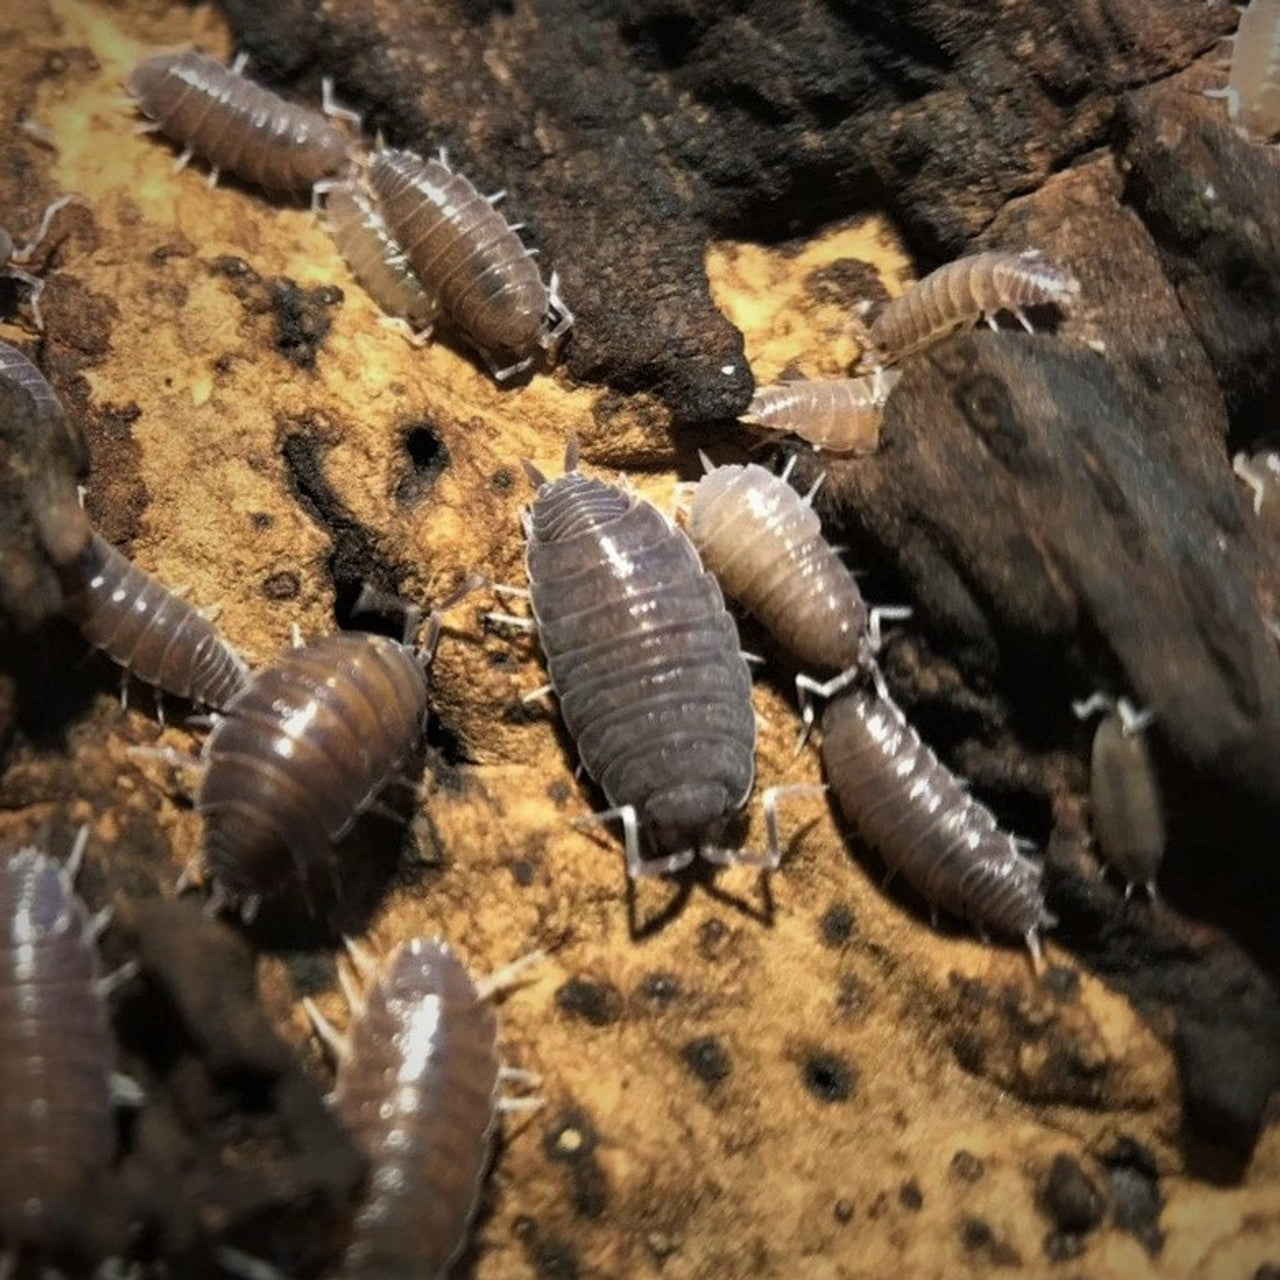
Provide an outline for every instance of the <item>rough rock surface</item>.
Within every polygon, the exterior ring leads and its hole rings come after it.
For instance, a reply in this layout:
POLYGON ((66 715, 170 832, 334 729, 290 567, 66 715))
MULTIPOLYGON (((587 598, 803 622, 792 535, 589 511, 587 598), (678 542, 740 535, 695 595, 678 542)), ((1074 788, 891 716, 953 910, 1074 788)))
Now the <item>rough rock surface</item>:
MULTIPOLYGON (((1209 130, 1215 107, 1172 83, 1117 96, 1179 68, 1230 24, 1229 6, 1011 3, 993 25, 987 4, 799 6, 781 34, 774 6, 409 4, 231 6, 234 32, 207 10, 51 0, 2 19, 0 109, 48 128, 55 151, 15 130, 0 147, 4 220, 23 229, 64 189, 85 197, 50 247, 43 339, 6 324, 0 335, 29 345, 90 441, 87 512, 108 538, 205 607, 256 665, 303 632, 395 623, 395 607, 355 612, 362 585, 429 607, 475 569, 521 583, 521 455, 554 472, 570 430, 602 473, 625 464, 640 491, 669 506, 675 479, 696 475, 696 444, 736 458, 740 438, 723 426, 759 378, 839 372, 858 356, 850 309, 903 287, 910 259, 884 225, 824 221, 881 200, 910 235, 921 266, 976 234, 1039 242, 1082 273, 1086 306, 1052 337, 963 335, 908 371, 876 459, 829 478, 830 507, 870 568, 867 595, 917 609, 886 657, 888 674, 925 734, 1023 834, 1048 835, 1053 905, 1064 920, 1038 977, 1022 955, 929 920, 812 800, 783 807, 790 856, 767 888, 744 870, 626 888, 614 833, 577 834, 569 822, 596 806, 552 710, 519 699, 545 678, 533 644, 486 624, 480 596, 454 610, 436 662, 430 798, 403 841, 393 823, 367 824, 351 907, 373 947, 439 932, 483 973, 541 945, 551 956, 501 1006, 505 1058, 544 1075, 545 1112, 505 1125, 464 1274, 494 1277, 954 1276, 1071 1262, 1092 1275, 1240 1277, 1280 1262, 1280 1136, 1259 1124, 1276 1056, 1274 965, 1258 935, 1275 882, 1253 830, 1272 812, 1266 762, 1278 672, 1260 619, 1275 611, 1277 568, 1227 470, 1227 437, 1245 432, 1237 368, 1264 369, 1262 319, 1243 365, 1201 337, 1168 255, 1200 263, 1130 196, 1139 157, 1173 168, 1140 121, 1173 94, 1209 130), (506 392, 446 343, 415 351, 387 330, 307 210, 172 170, 169 147, 135 135, 118 84, 143 53, 190 40, 225 55, 240 42, 262 74, 311 95, 325 73, 396 142, 443 143, 486 190, 504 185, 580 314, 567 369, 506 392), (1161 904, 1124 903, 1082 843, 1088 731, 1070 720, 1067 698, 1121 677, 1160 710, 1159 754, 1179 810, 1161 904), (1104 151, 1045 182, 1080 151, 1116 139, 1130 169, 1104 151), (1141 557, 1152 573, 1110 582, 1103 570, 1141 557), (911 457, 899 442, 935 430, 940 443, 911 457), (800 235, 771 249, 722 237, 800 235), (1096 551, 1065 510, 1082 500, 1096 551), (1051 421, 1076 430, 1065 448, 1047 438, 1051 421)), ((199 729, 158 722, 145 689, 119 708, 117 672, 56 619, 0 654, 0 840, 43 837, 56 853, 89 821, 86 899, 118 908, 105 957, 142 966, 114 1003, 122 1063, 147 1091, 139 1115, 122 1123, 121 1163, 58 1263, 78 1275, 141 1220, 140 1256, 186 1276, 212 1275, 221 1243, 308 1277, 336 1256, 362 1166, 320 1106, 330 1075, 298 1005, 309 994, 341 1025, 333 928, 283 909, 234 930, 162 897, 201 842, 190 776, 130 746, 199 751, 199 729)), ((775 663, 758 682, 761 783, 818 780, 814 755, 795 757, 790 672, 775 663)), ((745 840, 764 841, 756 800, 745 840)))

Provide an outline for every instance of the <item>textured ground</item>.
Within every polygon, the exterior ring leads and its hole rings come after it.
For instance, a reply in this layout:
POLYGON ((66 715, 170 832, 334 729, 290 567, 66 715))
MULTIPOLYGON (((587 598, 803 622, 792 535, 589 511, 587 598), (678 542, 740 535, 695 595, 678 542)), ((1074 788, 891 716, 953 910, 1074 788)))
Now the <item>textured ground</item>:
MULTIPOLYGON (((799 799, 783 811, 791 855, 767 888, 745 871, 638 887, 631 924, 620 850, 612 836, 575 834, 568 822, 599 802, 581 783, 554 714, 518 700, 544 679, 534 646, 488 627, 477 596, 455 610, 435 668, 434 794, 412 837, 424 863, 393 865, 394 828, 373 832, 369 893, 356 903, 376 949, 417 934, 443 934, 482 973, 541 945, 552 954, 501 1006, 508 1061, 544 1074, 546 1111, 506 1126, 469 1263, 476 1277, 958 1276, 1004 1270, 1086 1276, 1248 1277, 1280 1261, 1280 1137, 1269 1127, 1243 1161, 1187 1138, 1173 1051, 1175 1020, 1157 993, 1137 1006, 1050 939, 1047 971, 1037 980, 1022 952, 983 945, 963 930, 932 931, 915 901, 882 891, 874 862, 848 849, 826 804, 799 799)), ((667 506, 699 443, 730 456, 730 428, 667 436, 668 415, 694 417, 669 378, 643 397, 600 355, 606 387, 559 372, 505 392, 448 345, 415 351, 386 329, 308 212, 171 169, 171 149, 134 133, 119 82, 145 51, 189 40, 228 54, 233 37, 210 10, 47 1, 0 20, 0 119, 31 118, 50 131, 52 149, 14 131, 0 148, 4 219, 22 234, 56 193, 82 196, 57 222, 40 344, 18 324, 0 332, 36 354, 89 436, 88 512, 112 541, 203 605, 220 605, 222 628, 254 664, 272 658, 296 624, 309 636, 348 622, 363 581, 429 606, 474 570, 521 582, 522 455, 553 472, 570 430, 604 474, 624 464, 638 489, 667 506)), ((266 1020, 252 1000, 253 957, 233 933, 159 899, 200 843, 189 778, 126 748, 160 742, 194 752, 200 736, 157 724, 144 689, 122 713, 113 670, 56 621, 6 656, 0 835, 28 837, 45 823, 55 849, 81 821, 93 825, 86 896, 119 905, 108 957, 140 956, 145 974, 118 1009, 123 1062, 148 1089, 149 1103, 126 1129, 123 1165, 80 1250, 121 1248, 120 1221, 144 1221, 144 1250, 204 1275, 208 1240, 224 1238, 301 1275, 323 1264, 360 1168, 317 1102, 327 1078, 298 1001, 309 993, 341 1021, 329 939, 297 919, 268 919, 251 935, 266 1020)), ((709 296, 742 335, 756 376, 836 373, 857 354, 844 321, 851 298, 876 296, 872 263, 891 292, 910 271, 904 251, 878 224, 848 224, 774 248, 722 240, 704 246, 709 296)), ((762 782, 816 781, 816 755, 790 756, 796 720, 781 673, 758 681, 762 782)), ((1164 938, 1170 965, 1222 950, 1215 936, 1134 903, 1139 934, 1164 938)), ((1082 756, 1059 751, 1051 768, 1063 794, 1083 785, 1082 756)), ((745 841, 764 840, 755 811, 745 841)), ((990 215, 966 210, 966 232, 990 215)))

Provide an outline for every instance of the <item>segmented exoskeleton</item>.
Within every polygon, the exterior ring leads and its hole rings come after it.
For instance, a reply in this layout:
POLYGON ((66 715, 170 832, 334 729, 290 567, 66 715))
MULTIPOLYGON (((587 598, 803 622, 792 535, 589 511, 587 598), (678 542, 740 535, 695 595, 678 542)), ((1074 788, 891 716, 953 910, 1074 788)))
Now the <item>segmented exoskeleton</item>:
POLYGON ((1030 333, 1033 329, 1024 311, 1031 306, 1051 305, 1066 311, 1079 295, 1079 283, 1070 273, 1042 258, 1037 250, 1021 252, 985 251, 943 265, 888 304, 870 327, 870 339, 886 362, 893 362, 930 345, 957 329, 984 317, 993 329, 997 313, 1010 312, 1030 333))
POLYGON ((967 793, 962 782, 944 766, 907 721, 879 680, 871 687, 856 685, 828 704, 822 720, 824 770, 844 816, 891 871, 898 872, 931 904, 969 920, 981 928, 1024 939, 1037 963, 1040 957, 1040 931, 1054 922, 1044 902, 1041 867, 1018 851, 1016 839, 1000 829, 993 814, 967 793))
POLYGON ((463 1249, 478 1206, 499 1109, 534 1109, 537 1099, 500 1099, 499 1088, 503 1079, 536 1079, 526 1073, 503 1068, 497 1050, 497 1019, 488 1001, 493 992, 542 955, 538 951, 479 984, 445 942, 414 939, 400 946, 380 967, 366 960, 370 980, 364 994, 347 985, 354 1015, 345 1039, 307 1002, 314 1024, 337 1058, 338 1070, 331 1101, 341 1122, 371 1161, 366 1198, 359 1211, 341 1271, 344 1280, 426 1280, 444 1277, 463 1249))
POLYGON ((549 286, 544 284, 533 257, 507 222, 466 178, 450 169, 443 158, 428 161, 411 152, 387 149, 372 155, 367 178, 392 237, 404 250, 426 294, 438 302, 440 313, 477 349, 499 382, 530 368, 538 350, 551 362, 574 319, 558 294, 558 278, 553 272, 549 286))
MULTIPOLYGON (((229 68, 204 54, 192 52, 154 54, 135 67, 126 83, 138 106, 160 131, 184 148, 175 165, 180 168, 195 155, 211 165, 211 185, 222 171, 267 190, 287 193, 305 191, 323 179, 339 174, 353 165, 353 141, 324 114, 286 100, 240 74, 246 60, 243 55, 229 68)), ((353 116, 332 106, 329 83, 325 81, 325 108, 329 115, 353 116)))
POLYGON ((1126 880, 1125 896, 1129 898, 1135 884, 1141 884, 1154 899, 1156 878, 1165 853, 1166 833, 1162 800, 1156 771, 1145 738, 1145 730, 1155 718, 1151 711, 1138 713, 1124 698, 1116 702, 1098 693, 1086 701, 1072 704, 1077 716, 1084 718, 1096 711, 1104 712, 1092 742, 1090 778, 1090 808, 1095 839, 1102 858, 1126 880))
POLYGON ((102 650, 132 676, 163 691, 223 711, 249 684, 249 668, 208 618, 157 578, 140 568, 95 532, 79 557, 62 572, 66 613, 78 626, 89 643, 102 650))
POLYGON ((843 454, 872 452, 877 447, 884 406, 901 375, 895 370, 878 369, 870 375, 834 380, 800 380, 757 388, 747 411, 740 419, 744 423, 770 431, 795 435, 818 449, 843 454))

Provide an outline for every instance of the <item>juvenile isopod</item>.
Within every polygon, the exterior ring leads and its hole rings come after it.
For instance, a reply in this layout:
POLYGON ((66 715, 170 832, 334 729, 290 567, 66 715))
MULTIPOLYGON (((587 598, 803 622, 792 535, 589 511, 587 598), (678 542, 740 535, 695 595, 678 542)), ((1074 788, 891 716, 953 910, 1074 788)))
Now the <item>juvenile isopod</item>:
POLYGON ((403 250, 393 237, 374 201, 357 179, 349 178, 338 182, 320 184, 318 189, 324 197, 325 225, 354 274, 378 307, 390 317, 407 325, 416 341, 425 341, 437 310, 437 301, 424 290, 403 250))
POLYGON ((713 467, 704 456, 705 474, 694 489, 689 511, 688 532, 704 563, 727 594, 754 615, 784 647, 804 665, 842 673, 824 686, 801 674, 796 683, 807 724, 812 718, 807 694, 830 697, 851 682, 879 650, 882 619, 903 617, 910 611, 899 609, 868 609, 855 580, 823 535, 812 504, 813 491, 803 497, 786 482, 794 458, 780 477, 755 464, 713 467))
POLYGON ((78 626, 88 642, 103 651, 127 673, 160 690, 217 710, 225 710, 247 686, 250 674, 243 660, 210 622, 196 608, 155 577, 140 568, 95 532, 79 557, 64 572, 65 612, 78 626))
POLYGON ((931 904, 1000 934, 1023 938, 1038 964, 1041 955, 1040 931, 1055 922, 1045 907, 1041 868, 1019 851, 1015 838, 999 829, 994 815, 975 799, 922 741, 878 680, 879 689, 857 684, 827 706, 822 722, 824 770, 844 816, 892 872, 898 872, 931 904))
POLYGON ((1095 836, 1102 858, 1126 880, 1125 897, 1129 898, 1136 883, 1144 886, 1150 898, 1155 898, 1155 881, 1165 852, 1166 829, 1158 779, 1146 742, 1145 731, 1154 718, 1152 711, 1138 712, 1124 699, 1114 702, 1098 693, 1086 701, 1072 704, 1075 712, 1082 719, 1099 710, 1104 713, 1093 738, 1091 757, 1090 806, 1095 836))
POLYGON ((504 1079, 537 1079, 502 1066, 497 1047, 497 1020, 488 998, 542 953, 535 953, 478 983, 445 942, 416 939, 403 944, 373 973, 364 995, 347 985, 354 1016, 343 1040, 308 1000, 307 1007, 319 1033, 337 1057, 338 1071, 331 1101, 339 1118, 371 1163, 366 1199, 359 1210, 340 1274, 347 1280, 429 1280, 446 1275, 465 1245, 478 1206, 499 1109, 535 1109, 538 1099, 500 1099, 499 1088, 504 1079))
POLYGON ((104 977, 95 942, 108 917, 92 917, 72 886, 89 831, 85 827, 65 868, 33 846, 3 855, 0 864, 0 1232, 7 1246, 48 1244, 61 1215, 86 1209, 83 1197, 93 1193, 94 1180, 110 1168, 116 1145, 113 1105, 112 1044, 107 1007, 109 991, 132 974, 132 968, 104 977))
POLYGON ((550 363, 574 319, 558 294, 558 278, 553 272, 549 286, 543 283, 535 261, 516 232, 468 180, 448 167, 443 157, 427 161, 412 152, 386 149, 371 156, 367 178, 393 239, 401 246, 425 292, 438 302, 440 313, 477 349, 499 382, 530 368, 539 349, 550 363))
POLYGON ((843 454, 872 452, 876 448, 885 403, 901 375, 895 370, 878 369, 870 375, 836 380, 800 380, 758 388, 741 422, 770 431, 795 435, 816 448, 843 454))
POLYGON ((526 519, 526 564, 533 617, 563 718, 588 775, 601 787, 611 807, 588 821, 624 823, 627 869, 632 878, 678 871, 699 855, 713 863, 776 867, 781 856, 774 809, 778 788, 765 793, 770 849, 762 858, 720 845, 729 818, 745 804, 753 785, 756 732, 749 672, 739 648, 738 632, 714 577, 704 570, 691 540, 654 506, 620 488, 577 472, 576 439, 570 438, 562 476, 550 482, 528 463, 523 464, 538 491, 526 519))
POLYGON ((1224 89, 1207 91, 1205 96, 1226 98, 1228 118, 1254 138, 1268 141, 1280 132, 1280 0, 1251 0, 1242 13, 1235 35, 1231 37, 1233 44, 1227 85, 1224 89))
POLYGON ((1027 307, 1052 305, 1066 312, 1079 295, 1079 283, 1069 272, 1043 259, 1035 249, 1019 253, 991 250, 964 257, 939 268, 888 304, 870 327, 870 340, 889 364, 936 342, 954 330, 984 317, 992 328, 996 328, 995 316, 1002 311, 1012 313, 1029 333, 1034 331, 1024 312, 1027 307))
POLYGON ((90 459, 87 444, 81 431, 68 418, 58 397, 44 376, 32 361, 14 346, 0 340, 0 379, 15 385, 29 396, 38 421, 61 438, 75 471, 81 475, 88 471, 90 459))
POLYGON ((184 147, 174 166, 180 170, 194 155, 211 165, 210 184, 214 185, 221 170, 270 191, 289 193, 308 190, 321 180, 341 173, 353 165, 354 143, 327 116, 353 117, 332 104, 330 82, 324 81, 324 114, 287 101, 241 74, 247 55, 241 55, 230 68, 204 54, 191 51, 155 54, 134 67, 126 86, 153 127, 184 147))
POLYGON ((25 269, 46 237, 57 213, 77 197, 65 195, 49 204, 43 212, 38 227, 31 239, 24 245, 18 248, 11 233, 0 225, 0 275, 17 280, 26 285, 29 291, 28 298, 36 328, 43 331, 44 326, 39 301, 45 287, 45 281, 25 269))
POLYGON ((217 902, 234 902, 250 913, 260 899, 297 884, 307 901, 321 874, 336 875, 335 845, 410 761, 420 744, 428 717, 428 666, 438 634, 438 620, 433 617, 428 644, 421 650, 380 635, 342 632, 291 650, 272 665, 256 671, 218 719, 204 746, 205 769, 196 804, 204 819, 204 863, 217 902))

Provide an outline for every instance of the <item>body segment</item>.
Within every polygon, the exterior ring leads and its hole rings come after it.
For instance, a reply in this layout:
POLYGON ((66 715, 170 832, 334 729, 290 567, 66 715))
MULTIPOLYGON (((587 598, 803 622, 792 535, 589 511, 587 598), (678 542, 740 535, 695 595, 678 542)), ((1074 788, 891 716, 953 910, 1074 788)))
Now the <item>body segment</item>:
POLYGON ((561 711, 587 772, 601 787, 626 831, 629 870, 633 876, 668 872, 688 864, 698 853, 714 861, 746 860, 717 846, 728 818, 746 802, 754 777, 755 718, 750 699, 751 678, 739 650, 737 630, 713 576, 705 572, 689 539, 650 504, 573 469, 571 458, 566 475, 540 485, 528 519, 527 567, 534 615, 561 711))
POLYGON ((463 1248, 476 1210, 489 1159, 497 1110, 500 1072, 496 1016, 461 962, 444 943, 417 939, 403 945, 380 967, 351 1026, 342 1052, 332 1100, 340 1120, 371 1161, 368 1188, 340 1274, 347 1280, 419 1280, 444 1276, 463 1248))
POLYGON ((873 374, 861 377, 830 380, 801 380, 758 388, 742 421, 756 427, 797 436, 816 448, 839 453, 862 453, 874 451, 878 442, 884 404, 900 376, 896 371, 879 369, 873 374))
POLYGON ((943 265, 888 304, 870 327, 870 338, 887 363, 897 361, 936 342, 954 330, 984 317, 993 325, 997 312, 1011 312, 1030 331, 1025 308, 1051 304, 1065 311, 1079 294, 1079 284, 1071 274, 1041 258, 1035 250, 1021 253, 988 250, 943 265))
POLYGON ((467 178, 449 169, 442 160, 426 160, 408 151, 384 150, 372 156, 367 178, 392 237, 403 249, 425 293, 436 301, 443 316, 482 354, 500 381, 530 366, 538 349, 552 359, 573 318, 558 298, 555 278, 544 286, 535 261, 512 228, 467 178))
POLYGON ((159 53, 140 62, 128 78, 128 88, 141 110, 168 137, 186 148, 181 162, 192 154, 246 182, 279 192, 304 192, 321 180, 343 172, 352 162, 352 143, 323 113, 289 102, 240 74, 238 66, 229 68, 202 53, 159 53))
POLYGON ((30 396, 37 416, 48 428, 61 437, 78 473, 82 475, 88 471, 90 462, 88 448, 82 432, 68 418, 58 397, 44 376, 32 361, 14 346, 0 340, 0 378, 20 388, 30 396))
POLYGON ((1024 939, 1038 958, 1040 930, 1052 922, 1044 903, 1041 868, 1018 851, 1013 837, 1000 830, 992 813, 968 795, 960 781, 940 762, 885 693, 857 685, 827 706, 823 719, 822 753, 825 773, 845 817, 891 871, 899 872, 929 903, 973 922, 977 927, 1024 939))
POLYGON ((0 1231, 7 1245, 41 1242, 63 1212, 80 1209, 96 1175, 110 1167, 116 1145, 111 1099, 112 1046, 107 1009, 91 919, 64 870, 36 848, 3 855, 0 867, 0 1137, 0 1231))
POLYGON ((305 895, 317 877, 331 875, 335 868, 333 847, 414 755, 426 725, 428 684, 422 658, 414 649, 379 635, 337 634, 289 652, 271 666, 257 671, 214 728, 204 746, 207 766, 197 802, 205 822, 204 855, 207 871, 223 898, 247 903, 300 883, 305 895))
POLYGON ((1234 38, 1227 88, 1214 95, 1226 97, 1229 117, 1254 138, 1268 141, 1280 133, 1280 0, 1252 0, 1244 9, 1234 38))
POLYGON ((95 532, 79 557, 64 574, 65 610, 91 644, 103 651, 136 678, 163 691, 223 711, 248 685, 249 673, 245 663, 209 620, 154 576, 141 569, 95 532))

